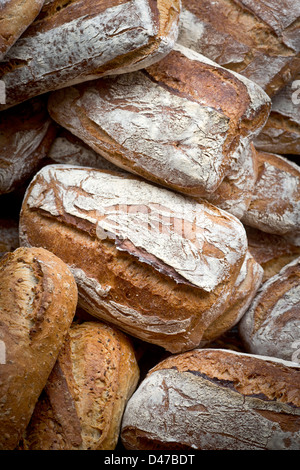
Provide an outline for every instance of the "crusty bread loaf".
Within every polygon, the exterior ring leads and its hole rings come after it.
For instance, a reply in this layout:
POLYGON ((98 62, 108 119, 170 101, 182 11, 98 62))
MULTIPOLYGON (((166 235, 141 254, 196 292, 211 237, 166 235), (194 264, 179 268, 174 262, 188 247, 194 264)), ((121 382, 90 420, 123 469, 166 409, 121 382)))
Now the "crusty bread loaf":
POLYGON ((47 111, 47 97, 43 96, 30 100, 25 103, 0 113, 0 195, 11 192, 27 181, 40 167, 40 163, 46 156, 54 139, 56 132, 56 125, 51 119, 47 111))
POLYGON ((254 354, 259 354, 267 356, 272 356, 300 363, 300 256, 282 268, 279 273, 269 279, 263 284, 255 296, 251 305, 239 324, 239 332, 245 346, 245 350, 254 354))
POLYGON ((172 191, 154 185, 133 176, 88 168, 60 165, 50 165, 45 167, 35 176, 25 196, 20 217, 20 245, 35 245, 47 248, 60 257, 70 266, 78 284, 79 294, 79 305, 90 313, 105 321, 111 322, 130 334, 174 352, 189 349, 199 344, 203 331, 224 312, 247 252, 247 242, 244 228, 238 219, 206 202, 198 203, 172 191))
POLYGON ((2 61, 8 51, 33 21, 39 13, 44 3, 44 0, 3 0, 0 5, 0 59, 2 61))
POLYGON ((272 107, 270 115, 266 124, 259 135, 255 139, 255 147, 262 151, 283 155, 300 155, 300 104, 299 100, 300 92, 300 73, 296 78, 287 84, 286 87, 276 94, 272 99, 272 107))
POLYGON ((294 363, 227 350, 207 349, 195 349, 195 350, 167 358, 151 370, 128 402, 123 418, 121 434, 123 444, 127 450, 289 450, 298 450, 300 443, 299 421, 300 411, 300 368, 294 363))
POLYGON ((69 131, 63 128, 59 128, 55 138, 46 156, 54 163, 83 166, 107 170, 122 171, 120 168, 113 164, 96 152, 84 142, 69 131))
POLYGON ((238 277, 237 278, 229 301, 227 307, 224 312, 216 321, 211 324, 203 334, 201 342, 199 346, 203 347, 204 346, 220 337, 239 323, 250 306, 262 282, 263 276, 263 269, 248 251, 238 277))
POLYGON ((270 100, 260 87, 240 76, 221 67, 202 56, 179 45, 175 45, 172 51, 165 58, 141 71, 82 84, 54 92, 50 95, 48 109, 52 118, 114 164, 156 183, 192 196, 201 197, 214 192, 230 170, 232 156, 242 139, 252 139, 264 126, 270 111, 270 100))
POLYGON ((206 199, 213 204, 237 217, 238 219, 242 219, 250 204, 252 199, 258 174, 258 167, 256 154, 256 150, 252 142, 251 143, 246 139, 241 141, 237 149, 232 156, 227 176, 226 175, 219 187, 211 194, 204 195, 206 199))
POLYGON ((300 247, 294 244, 286 238, 282 236, 267 233, 252 227, 245 226, 248 242, 248 248, 250 252, 255 259, 264 269, 263 282, 278 273, 284 266, 288 264, 296 258, 300 256, 300 247))
POLYGON ((182 11, 181 15, 178 42, 204 55, 227 68, 238 72, 258 84, 272 97, 299 72, 300 64, 300 40, 299 29, 300 7, 298 1, 290 0, 195 0, 182 0, 182 11))
POLYGON ((15 105, 37 95, 69 85, 95 79, 100 76, 127 72, 141 68, 161 58, 171 50, 177 37, 180 6, 180 0, 105 0, 69 0, 54 0, 45 4, 38 17, 6 55, 5 61, 0 64, 0 75, 6 86, 6 104, 0 107, 2 109, 15 105))
POLYGON ((272 234, 283 235, 285 236, 300 233, 300 167, 296 164, 281 156, 264 152, 257 152, 258 170, 258 176, 255 186, 251 203, 241 219, 244 224, 272 234))
POLYGON ((121 421, 125 405, 137 386, 139 375, 139 370, 133 347, 130 340, 126 336, 116 329, 99 322, 85 322, 81 324, 73 324, 69 331, 62 349, 37 405, 20 447, 24 450, 114 450, 119 438, 121 421))
POLYGON ((77 302, 77 288, 74 278, 69 269, 58 257, 42 248, 32 248, 20 247, 13 252, 5 255, 0 261, 0 341, 5 350, 5 360, 0 363, 0 450, 11 450, 16 447, 29 422, 36 403, 45 385, 56 360, 63 342, 74 316, 77 302))

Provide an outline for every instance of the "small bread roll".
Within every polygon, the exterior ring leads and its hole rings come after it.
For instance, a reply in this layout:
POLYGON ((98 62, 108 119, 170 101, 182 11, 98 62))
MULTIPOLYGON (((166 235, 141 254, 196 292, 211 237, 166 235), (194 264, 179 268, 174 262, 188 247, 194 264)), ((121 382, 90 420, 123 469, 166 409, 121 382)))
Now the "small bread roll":
POLYGON ((32 248, 20 247, 13 252, 5 255, 0 261, 0 341, 2 356, 0 367, 0 450, 13 450, 18 444, 29 422, 37 401, 45 385, 56 360, 74 316, 77 303, 77 288, 73 275, 65 263, 56 256, 43 248, 32 248))
POLYGON ((137 386, 139 371, 133 347, 129 338, 116 329, 102 323, 89 321, 79 324, 73 324, 69 331, 56 363, 52 371, 35 409, 30 423, 23 438, 21 448, 25 450, 111 450, 115 449, 119 436, 121 421, 125 405, 137 386))

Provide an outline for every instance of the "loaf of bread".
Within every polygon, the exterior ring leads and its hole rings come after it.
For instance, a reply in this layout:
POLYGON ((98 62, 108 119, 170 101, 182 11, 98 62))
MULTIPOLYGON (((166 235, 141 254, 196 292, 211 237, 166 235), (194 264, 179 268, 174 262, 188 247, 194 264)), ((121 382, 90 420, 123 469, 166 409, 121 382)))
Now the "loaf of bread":
POLYGON ((260 87, 242 77, 232 73, 196 53, 176 44, 172 51, 163 59, 144 70, 82 84, 54 92, 50 95, 48 109, 51 116, 57 123, 66 128, 103 156, 121 168, 137 174, 151 181, 192 196, 202 197, 215 191, 229 171, 232 155, 237 148, 242 138, 252 139, 262 129, 270 112, 270 100, 260 87))
POLYGON ((239 323, 250 306, 262 282, 264 272, 262 268, 248 251, 238 277, 237 278, 228 304, 224 312, 216 321, 211 324, 203 334, 201 342, 199 346, 203 347, 221 337, 225 333, 230 330, 239 323))
POLYGON ((258 170, 258 176, 255 186, 251 203, 241 219, 244 224, 248 226, 253 227, 265 232, 284 236, 300 233, 300 166, 282 156, 262 152, 257 152, 258 170))
POLYGON ((24 199, 20 217, 20 244, 24 246, 41 246, 53 252, 69 265, 77 282, 79 293, 79 306, 103 320, 114 324, 131 335, 162 347, 174 353, 197 346, 206 328, 221 315, 225 309, 247 253, 247 240, 243 225, 233 216, 205 201, 198 203, 182 195, 154 185, 134 176, 82 167, 63 165, 50 165, 43 168, 34 178, 24 199))
POLYGON ((262 267, 264 271, 262 283, 277 274, 286 265, 295 259, 300 256, 300 247, 294 244, 286 238, 282 236, 267 233, 252 227, 245 226, 248 242, 248 250, 254 258, 262 267))
POLYGON ((56 132, 56 126, 49 116, 47 109, 47 98, 44 96, 35 98, 8 110, 6 110, 0 113, 0 195, 13 191, 21 185, 25 184, 40 167, 41 162, 46 156, 54 139, 56 132))
POLYGON ((113 0, 74 0, 68 1, 54 0, 46 3, 37 18, 6 55, 5 60, 0 65, 0 75, 6 86, 6 104, 1 106, 1 110, 43 93, 76 83, 92 80, 101 76, 127 72, 142 68, 160 59, 171 50, 177 38, 180 7, 180 0, 113 0))
POLYGON ((270 115, 266 124, 261 132, 255 139, 255 145, 258 150, 284 155, 300 155, 300 72, 296 78, 287 84, 286 87, 276 94, 272 99, 272 107, 270 115))
POLYGON ((243 317, 239 325, 239 333, 244 343, 245 350, 254 354, 277 357, 283 359, 300 363, 300 257, 298 257, 280 270, 280 272, 269 279, 263 284, 257 293, 250 307, 243 317))
POLYGON ((59 128, 55 138, 46 156, 54 163, 83 166, 99 169, 118 171, 122 171, 121 169, 97 153, 83 141, 67 130, 63 128, 59 128))
POLYGON ((290 0, 239 0, 235 1, 219 0, 182 0, 182 10, 180 18, 180 22, 178 42, 204 55, 225 67, 242 74, 262 87, 271 97, 286 85, 299 72, 300 64, 300 39, 299 28, 300 6, 298 1, 290 0))
POLYGON ((128 402, 123 418, 121 433, 122 442, 127 450, 299 450, 300 442, 299 420, 300 410, 300 366, 291 362, 227 350, 209 349, 196 349, 179 355, 171 356, 152 369, 128 402))
POLYGON ((0 5, 0 61, 2 61, 8 51, 33 21, 39 13, 44 3, 44 0, 3 0, 0 5))
POLYGON ((220 185, 215 192, 206 195, 205 198, 214 205, 230 213, 240 219, 241 219, 247 210, 252 200, 256 182, 258 175, 258 167, 256 154, 256 150, 252 142, 249 142, 248 139, 242 139, 237 149, 232 156, 227 176, 225 177, 220 185))
POLYGON ((116 329, 99 322, 85 322, 81 324, 73 324, 69 331, 62 349, 33 413, 32 418, 20 446, 24 450, 114 450, 119 439, 120 427, 124 408, 129 398, 135 390, 139 379, 139 370, 133 347, 130 341, 126 336, 116 329))
POLYGON ((70 270, 63 261, 53 254, 42 248, 35 247, 31 248, 19 247, 14 252, 6 254, 0 261, 0 342, 5 354, 0 366, 0 450, 12 450, 16 448, 29 422, 37 401, 45 385, 56 360, 74 316, 77 303, 77 287, 73 276, 70 270))

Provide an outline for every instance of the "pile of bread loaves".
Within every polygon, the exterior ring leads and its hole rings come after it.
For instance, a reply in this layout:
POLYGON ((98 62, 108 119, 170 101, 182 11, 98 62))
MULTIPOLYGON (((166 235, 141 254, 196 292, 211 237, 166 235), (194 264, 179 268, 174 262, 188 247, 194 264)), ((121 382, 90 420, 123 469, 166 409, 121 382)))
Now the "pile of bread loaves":
POLYGON ((300 2, 293 0, 7 0, 0 5, 0 449, 5 450, 281 450, 300 450, 300 2))

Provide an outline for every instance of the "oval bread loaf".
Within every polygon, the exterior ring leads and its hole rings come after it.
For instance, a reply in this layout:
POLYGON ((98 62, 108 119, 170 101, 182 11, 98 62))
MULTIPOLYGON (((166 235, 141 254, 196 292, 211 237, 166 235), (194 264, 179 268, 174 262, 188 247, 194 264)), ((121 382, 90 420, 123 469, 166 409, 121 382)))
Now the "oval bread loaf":
POLYGON ((203 332, 225 309, 247 253, 247 240, 244 228, 238 219, 205 201, 198 203, 181 195, 149 183, 133 176, 88 168, 60 165, 49 165, 40 170, 31 183, 24 199, 20 219, 20 244, 42 246, 52 251, 69 265, 76 279, 79 290, 79 304, 90 313, 115 324, 130 334, 175 352, 192 348, 199 344, 203 332))
POLYGON ((252 140, 265 124, 270 110, 270 100, 260 87, 244 78, 219 66, 201 55, 176 44, 165 58, 141 71, 99 80, 70 87, 52 93, 49 98, 48 109, 51 116, 57 123, 66 128, 103 156, 119 167, 159 184, 191 196, 204 197, 211 194, 218 188, 225 176, 230 174, 233 155, 242 139, 252 140))
POLYGON ((45 385, 56 360, 74 316, 77 303, 77 288, 73 275, 65 263, 52 253, 42 248, 32 248, 20 247, 13 252, 5 255, 0 261, 0 331, 1 351, 4 352, 0 366, 0 450, 13 450, 18 444, 28 424, 37 401, 45 385))
POLYGON ((280 272, 269 279, 262 285, 256 294, 248 310, 239 323, 239 332, 244 344, 245 350, 254 354, 277 357, 283 359, 300 363, 300 257, 298 257, 280 270, 280 272))
POLYGON ((300 438, 299 424, 300 416, 300 368, 294 363, 227 350, 207 349, 196 349, 179 355, 172 356, 161 362, 151 370, 128 402, 122 422, 121 436, 123 445, 130 450, 299 450, 300 438))
POLYGON ((114 450, 118 442, 121 422, 125 404, 136 388, 139 376, 139 371, 133 347, 129 339, 118 330, 102 323, 89 321, 79 324, 74 323, 69 331, 56 363, 50 375, 46 385, 36 406, 31 420, 21 444, 22 450, 114 450))
POLYGON ((35 96, 73 84, 95 79, 101 76, 119 73, 123 73, 142 68, 160 59, 171 50, 177 37, 180 6, 180 0, 105 0, 88 1, 84 0, 54 0, 45 4, 38 17, 6 55, 5 60, 0 65, 0 75, 5 84, 6 92, 6 102, 0 109, 8 108, 35 96))
POLYGON ((299 2, 292 0, 240 0, 236 1, 218 0, 182 0, 182 6, 178 42, 204 55, 225 67, 240 73, 259 85, 267 92, 269 96, 273 96, 296 76, 300 67, 300 42, 299 27, 300 9, 299 2))

